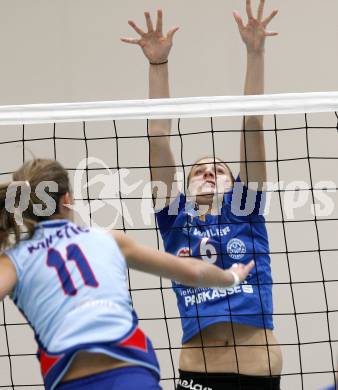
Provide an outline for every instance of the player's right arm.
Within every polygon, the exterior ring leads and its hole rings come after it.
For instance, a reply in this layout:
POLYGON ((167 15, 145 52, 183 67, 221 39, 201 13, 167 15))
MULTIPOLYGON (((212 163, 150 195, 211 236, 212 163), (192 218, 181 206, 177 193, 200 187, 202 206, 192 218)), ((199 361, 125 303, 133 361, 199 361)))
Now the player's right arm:
MULTIPOLYGON (((158 9, 156 26, 154 28, 149 12, 145 12, 145 16, 147 27, 147 32, 144 31, 132 21, 128 21, 129 24, 141 38, 122 38, 123 42, 139 45, 148 61, 149 61, 149 98, 153 99, 160 98, 169 98, 168 58, 173 42, 173 37, 178 27, 171 28, 167 34, 163 36, 162 19, 162 11, 158 9)), ((166 198, 165 206, 170 203, 170 196, 174 198, 177 194, 176 188, 172 188, 175 178, 176 171, 174 157, 170 145, 171 119, 149 120, 150 165, 153 187, 153 197, 166 198), (161 186, 156 186, 156 182, 165 184, 161 186)))
POLYGON ((0 258, 0 300, 4 299, 6 295, 10 294, 14 288, 16 284, 17 280, 17 276, 15 267, 9 257, 5 255, 1 255, 0 258))
MULTIPOLYGON (((265 52, 265 38, 277 35, 277 32, 268 31, 267 27, 278 11, 276 9, 272 11, 270 15, 264 18, 263 15, 265 0, 261 0, 258 7, 257 16, 253 15, 251 0, 246 0, 246 8, 248 21, 245 25, 238 11, 234 12, 234 17, 237 23, 240 35, 247 49, 247 66, 244 91, 245 95, 257 95, 264 94, 264 74, 265 52)), ((240 178, 248 187, 251 182, 257 183, 260 191, 266 181, 266 159, 264 139, 263 119, 263 115, 250 115, 243 118, 243 130, 241 135, 240 150, 240 178)))
POLYGON ((120 248, 126 260, 129 267, 145 272, 177 281, 187 286, 200 287, 229 287, 245 280, 249 273, 254 266, 253 260, 246 265, 241 264, 234 266, 229 270, 224 270, 201 260, 187 257, 177 257, 165 252, 158 251, 140 244, 123 233, 118 231, 113 231, 113 236, 120 248))

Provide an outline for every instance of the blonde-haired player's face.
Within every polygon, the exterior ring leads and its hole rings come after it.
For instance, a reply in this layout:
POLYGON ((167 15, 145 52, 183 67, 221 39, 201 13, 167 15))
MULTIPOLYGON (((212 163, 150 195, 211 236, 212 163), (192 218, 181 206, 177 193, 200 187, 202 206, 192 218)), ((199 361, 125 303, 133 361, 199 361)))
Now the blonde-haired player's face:
POLYGON ((225 164, 212 158, 206 158, 199 161, 193 167, 190 174, 190 178, 188 190, 191 196, 195 196, 198 203, 205 204, 211 203, 215 195, 223 196, 223 194, 231 189, 233 185, 232 180, 232 176, 229 170, 225 164))

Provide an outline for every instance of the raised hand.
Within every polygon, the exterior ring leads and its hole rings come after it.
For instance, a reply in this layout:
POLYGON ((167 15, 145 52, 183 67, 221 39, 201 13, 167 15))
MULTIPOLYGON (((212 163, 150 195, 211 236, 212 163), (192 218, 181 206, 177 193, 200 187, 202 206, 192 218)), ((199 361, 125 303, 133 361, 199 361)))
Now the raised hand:
POLYGON ((146 32, 136 25, 135 21, 129 20, 128 23, 141 38, 121 38, 122 42, 139 45, 142 48, 143 52, 150 63, 158 64, 167 61, 172 44, 174 35, 178 29, 178 27, 172 27, 164 37, 163 32, 163 19, 162 10, 157 10, 157 18, 156 27, 155 30, 149 12, 144 12, 148 31, 146 32))
POLYGON ((241 37, 243 41, 246 45, 249 52, 259 52, 264 50, 264 46, 266 37, 278 35, 278 33, 271 31, 267 31, 267 26, 276 15, 279 12, 276 9, 272 11, 270 15, 263 19, 263 15, 264 7, 265 0, 260 0, 257 13, 257 17, 255 18, 252 11, 251 0, 246 0, 246 9, 248 20, 246 26, 243 22, 242 18, 238 12, 234 10, 233 14, 238 26, 241 37))

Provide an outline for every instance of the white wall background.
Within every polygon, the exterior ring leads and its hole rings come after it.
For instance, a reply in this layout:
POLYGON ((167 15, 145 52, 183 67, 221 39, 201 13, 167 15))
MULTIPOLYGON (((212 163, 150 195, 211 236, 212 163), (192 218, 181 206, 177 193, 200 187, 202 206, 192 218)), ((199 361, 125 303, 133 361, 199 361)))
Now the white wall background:
MULTIPOLYGON (((176 24, 182 28, 177 34, 170 63, 173 96, 226 95, 241 94, 243 81, 244 59, 244 47, 240 40, 231 12, 235 9, 244 11, 244 0, 214 0, 208 3, 200 0, 173 1, 133 0, 99 0, 95 1, 83 0, 60 1, 42 0, 2 0, 0 18, 1 75, 1 104, 125 99, 146 97, 146 63, 138 48, 121 43, 118 37, 134 35, 127 23, 127 19, 133 19, 144 25, 143 10, 154 12, 161 6, 165 12, 165 29, 176 24)), ((337 42, 338 28, 336 21, 338 6, 335 0, 324 0, 320 2, 313 0, 266 0, 266 9, 278 8, 281 12, 271 24, 271 29, 279 31, 280 36, 269 39, 267 46, 267 93, 337 90, 338 81, 336 75, 338 52, 337 42)))

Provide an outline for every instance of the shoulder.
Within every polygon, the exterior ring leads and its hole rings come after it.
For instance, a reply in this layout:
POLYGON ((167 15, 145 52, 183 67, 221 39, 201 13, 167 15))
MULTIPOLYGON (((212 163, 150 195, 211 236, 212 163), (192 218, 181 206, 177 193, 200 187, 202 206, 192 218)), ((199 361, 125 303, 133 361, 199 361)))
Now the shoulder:
POLYGON ((162 208, 158 201, 157 203, 156 201, 155 210, 156 216, 163 214, 169 215, 169 216, 177 214, 177 212, 181 211, 185 205, 186 201, 186 197, 184 193, 178 192, 177 196, 173 197, 169 203, 162 206, 162 208))
POLYGON ((159 228, 163 237, 168 230, 172 227, 178 216, 185 211, 186 207, 186 197, 183 193, 179 193, 177 197, 168 205, 163 208, 156 211, 156 217, 159 228))
POLYGON ((128 241, 128 237, 127 236, 124 232, 116 230, 109 230, 99 227, 91 227, 87 229, 89 229, 89 233, 93 238, 94 242, 97 244, 104 242, 107 242, 116 246, 120 248, 128 241))
POLYGON ((128 258, 135 248, 137 244, 135 240, 129 237, 128 235, 121 231, 116 230, 112 230, 110 233, 111 237, 113 238, 117 245, 119 249, 122 253, 125 258, 128 258))
POLYGON ((0 265, 1 269, 10 269, 15 271, 15 267, 12 260, 11 256, 10 256, 6 253, 2 253, 0 256, 0 265))
POLYGON ((266 204, 266 193, 259 189, 258 185, 253 185, 256 183, 250 183, 249 188, 238 176, 234 183, 232 190, 224 194, 224 202, 230 210, 230 215, 237 217, 243 218, 255 216, 256 217, 264 217, 265 208, 266 204))
POLYGON ((0 257, 0 299, 3 299, 7 295, 11 293, 15 286, 17 282, 18 277, 16 264, 14 263, 12 258, 5 254, 1 254, 0 257))
POLYGON ((113 231, 109 232, 110 236, 114 239, 119 246, 125 244, 128 239, 127 235, 123 232, 118 230, 111 230, 113 231))

